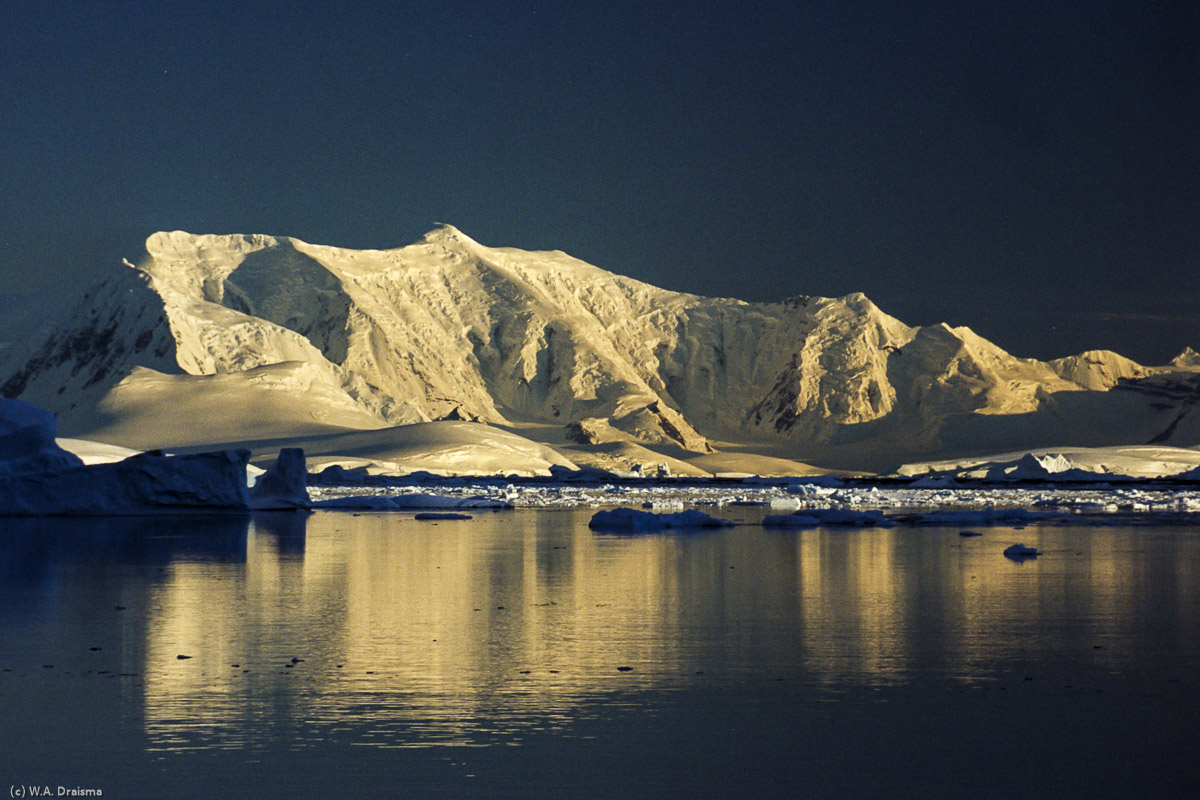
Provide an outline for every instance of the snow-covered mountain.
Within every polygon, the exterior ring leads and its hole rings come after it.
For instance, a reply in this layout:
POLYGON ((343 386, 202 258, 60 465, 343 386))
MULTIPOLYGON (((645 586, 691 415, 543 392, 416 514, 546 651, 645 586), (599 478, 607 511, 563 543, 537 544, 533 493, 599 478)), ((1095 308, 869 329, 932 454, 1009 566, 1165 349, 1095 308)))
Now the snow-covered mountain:
POLYGON ((198 439, 226 442, 449 419, 559 428, 577 442, 591 434, 700 453, 713 449, 709 440, 755 443, 774 452, 841 462, 897 460, 901 455, 978 450, 972 436, 1014 447, 1041 436, 1068 437, 1035 444, 1141 444, 1159 435, 1185 447, 1200 444, 1199 387, 1186 353, 1173 368, 1148 369, 1112 353, 1092 352, 1052 362, 1016 358, 965 328, 906 326, 857 293, 840 298, 796 297, 768 305, 670 292, 589 265, 565 254, 485 247, 449 225, 402 249, 359 252, 267 236, 156 233, 147 240, 145 256, 93 289, 52 328, 21 338, 0 352, 0 393, 56 411, 63 433, 146 447, 148 429, 165 446, 198 439), (1178 385, 1168 400, 1160 387, 1139 388, 1167 372, 1178 385), (1069 419, 1078 406, 1090 419, 1069 419))

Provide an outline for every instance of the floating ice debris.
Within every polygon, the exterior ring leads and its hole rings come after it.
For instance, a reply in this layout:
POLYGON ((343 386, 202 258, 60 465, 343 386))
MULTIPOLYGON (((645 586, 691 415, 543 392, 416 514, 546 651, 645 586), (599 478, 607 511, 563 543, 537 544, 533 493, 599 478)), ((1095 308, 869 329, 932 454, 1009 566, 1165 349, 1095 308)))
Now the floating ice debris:
POLYGON ((457 497, 414 493, 391 496, 387 495, 348 495, 314 502, 312 507, 326 509, 361 509, 386 511, 424 509, 456 509, 463 508, 486 509, 510 509, 514 506, 507 502, 485 497, 457 497))
POLYGON ((623 507, 616 509, 596 512, 589 523, 589 527, 595 530, 605 530, 629 532, 651 532, 672 529, 703 528, 733 526, 732 522, 715 518, 696 510, 691 510, 674 513, 658 514, 623 507))
POLYGON ((805 483, 799 484, 791 484, 786 487, 787 491, 792 494, 817 497, 832 495, 840 486, 840 481, 835 485, 822 485, 805 483))
POLYGON ((769 500, 769 507, 773 510, 798 510, 800 507, 800 499, 793 497, 774 497, 769 500))
POLYGON ((642 508, 647 509, 664 511, 667 510, 682 510, 686 507, 684 503, 681 499, 670 498, 662 499, 648 500, 642 504, 642 508))
POLYGON ((465 514, 449 512, 419 512, 413 518, 419 521, 433 521, 446 520, 450 521, 457 520, 471 520, 472 516, 465 514))
POLYGON ((1028 546, 1019 543, 1011 545, 1002 552, 1007 557, 1014 560, 1020 560, 1038 557, 1039 551, 1034 547, 1028 546))
POLYGON ((276 462, 261 475, 249 490, 250 506, 256 510, 273 510, 307 508, 311 505, 306 484, 307 478, 304 453, 301 448, 282 448, 279 453, 276 462))
POLYGON ((959 537, 978 537, 984 535, 980 532, 968 530, 964 530, 959 532, 959 537))

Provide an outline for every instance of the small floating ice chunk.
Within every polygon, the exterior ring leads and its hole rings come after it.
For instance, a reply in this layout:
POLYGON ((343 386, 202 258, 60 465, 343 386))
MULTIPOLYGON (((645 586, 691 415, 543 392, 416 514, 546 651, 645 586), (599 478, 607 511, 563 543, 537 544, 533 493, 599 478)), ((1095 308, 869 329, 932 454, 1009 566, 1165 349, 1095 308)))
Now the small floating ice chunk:
POLYGON ((732 522, 715 518, 697 510, 691 510, 674 513, 658 514, 623 507, 615 509, 596 512, 589 523, 589 527, 596 530, 631 532, 652 532, 670 529, 705 528, 733 526, 732 522))
POLYGON ((1034 547, 1028 546, 1021 543, 1011 545, 1002 552, 1009 559, 1020 560, 1038 557, 1039 551, 1034 547))
POLYGON ((832 494, 844 484, 839 479, 837 482, 826 485, 810 483, 796 483, 787 485, 786 489, 789 493, 808 496, 828 496, 832 494))
POLYGON ((465 514, 450 512, 420 512, 415 515, 414 519, 421 521, 456 520, 472 520, 472 516, 465 514))
POLYGON ((642 506, 644 509, 682 511, 685 507, 684 502, 679 499, 652 499, 644 502, 642 506))

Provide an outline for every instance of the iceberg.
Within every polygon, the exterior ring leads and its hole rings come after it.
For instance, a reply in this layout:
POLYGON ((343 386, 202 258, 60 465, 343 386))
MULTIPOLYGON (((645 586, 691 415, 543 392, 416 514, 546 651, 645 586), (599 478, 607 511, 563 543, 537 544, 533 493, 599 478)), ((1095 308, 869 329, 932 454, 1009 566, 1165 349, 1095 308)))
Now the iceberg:
POLYGON ((1040 554, 1036 547, 1027 546, 1022 543, 1018 543, 1010 546, 1003 551, 1003 555, 1008 558, 1014 560, 1019 561, 1031 558, 1035 558, 1040 554))
POLYGON ((234 450, 171 456, 156 452, 135 454, 120 460, 121 450, 96 443, 67 441, 90 454, 86 460, 62 447, 56 439, 57 422, 50 412, 16 400, 0 399, 0 516, 87 516, 226 511, 246 512, 254 508, 293 508, 307 505, 303 451, 284 451, 275 466, 251 489, 247 489, 248 450, 234 450))
POLYGON ((175 513, 183 511, 250 511, 245 475, 249 452, 245 450, 227 450, 218 452, 172 456, 140 455, 115 463, 77 466, 61 469, 0 477, 0 516, 116 515, 162 513, 175 513))
POLYGON ((282 448, 279 453, 276 462, 261 475, 249 490, 250 507, 255 510, 275 510, 308 508, 311 504, 307 489, 307 476, 304 453, 301 448, 282 448))
POLYGON ((15 400, 0 398, 0 476, 60 470, 83 465, 83 460, 59 446, 56 440, 57 423, 53 414, 30 404, 15 400))

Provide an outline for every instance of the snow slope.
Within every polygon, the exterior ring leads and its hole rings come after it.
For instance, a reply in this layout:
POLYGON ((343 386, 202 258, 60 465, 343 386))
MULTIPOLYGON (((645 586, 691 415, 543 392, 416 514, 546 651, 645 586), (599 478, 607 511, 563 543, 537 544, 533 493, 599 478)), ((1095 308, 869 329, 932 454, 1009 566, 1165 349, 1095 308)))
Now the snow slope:
POLYGON ((1001 453, 985 457, 906 464, 897 471, 900 475, 912 476, 933 473, 968 478, 1002 478, 1007 474, 1016 479, 1053 479, 1056 474, 1077 470, 1101 480, 1107 475, 1141 478, 1154 478, 1176 476, 1200 467, 1200 450, 1194 449, 1144 445, 1134 446, 1091 448, 1082 447, 1046 448, 1025 452, 1001 453), (1026 464, 1034 468, 1021 470, 1026 464))
MULTIPOLYGON (((500 474, 549 475, 551 466, 577 469, 571 460, 550 447, 486 424, 456 421, 439 421, 359 431, 348 430, 312 435, 288 436, 244 441, 254 462, 264 466, 274 461, 276 453, 283 448, 296 447, 304 450, 310 472, 318 472, 334 464, 348 468, 366 467, 371 473, 402 474, 423 471, 437 474, 492 475, 500 474)), ((183 452, 199 452, 210 448, 200 443, 177 449, 183 452)))
POLYGON ((1112 351, 1102 350, 1092 350, 1077 355, 1050 361, 1048 365, 1063 378, 1078 384, 1088 389, 1103 391, 1113 387, 1123 379, 1146 377, 1152 371, 1112 351))
POLYGON ((361 252, 260 235, 153 234, 141 262, 121 269, 65 313, 61 324, 14 341, 0 352, 0 395, 26 400, 57 413, 63 434, 138 448, 298 439, 447 419, 517 426, 584 425, 572 446, 641 446, 703 455, 714 450, 710 438, 751 444, 765 454, 833 467, 880 468, 919 458, 1062 444, 1200 444, 1200 381, 1185 353, 1172 368, 1144 368, 1114 354, 1091 352, 1052 363, 1014 357, 964 327, 910 327, 886 314, 860 293, 840 298, 799 297, 761 305, 667 291, 590 266, 563 253, 485 247, 447 225, 404 248, 361 252))

